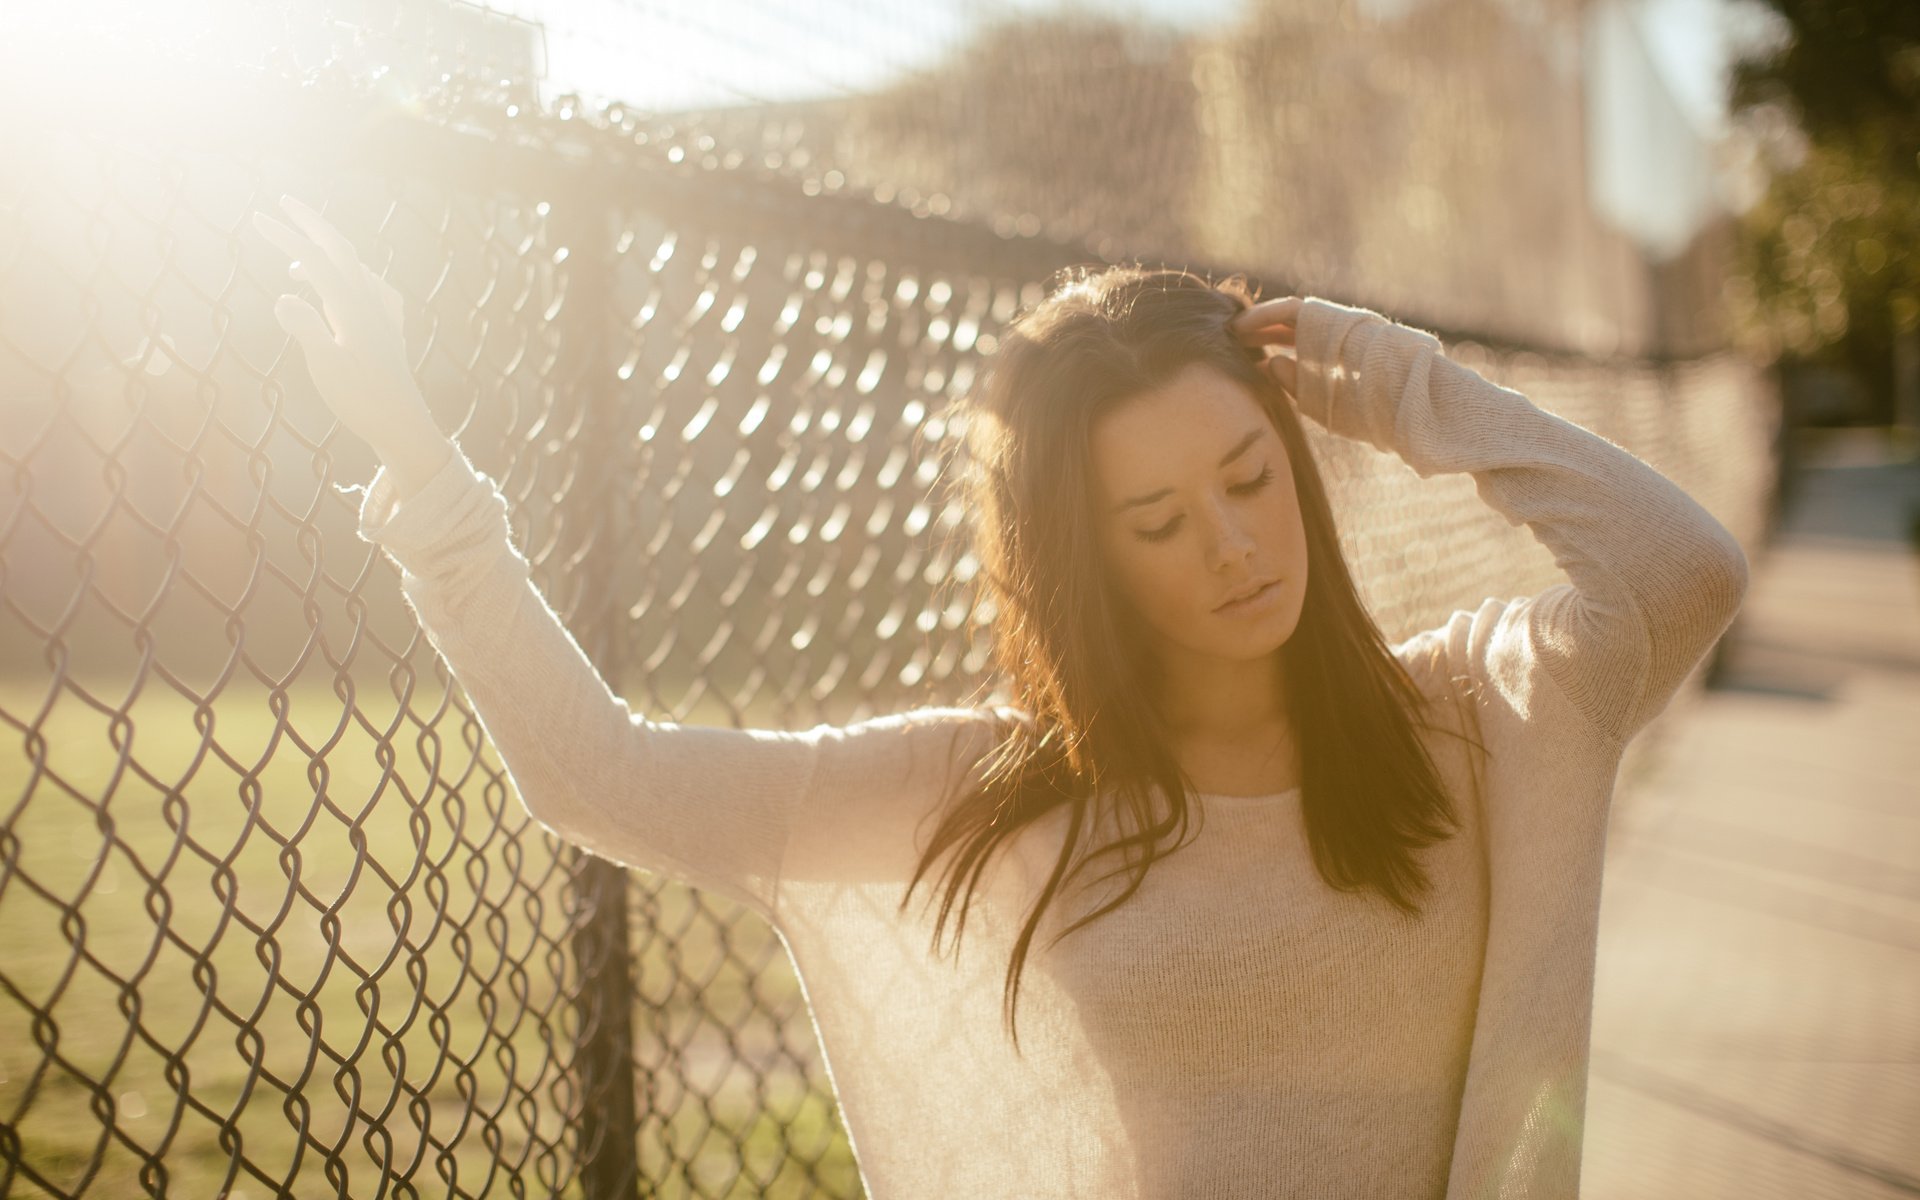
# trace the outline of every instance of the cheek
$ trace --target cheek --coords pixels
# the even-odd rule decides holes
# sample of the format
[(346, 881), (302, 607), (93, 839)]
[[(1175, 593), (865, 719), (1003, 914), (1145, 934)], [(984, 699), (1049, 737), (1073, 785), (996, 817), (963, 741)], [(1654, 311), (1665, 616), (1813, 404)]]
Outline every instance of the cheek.
[(1178, 570), (1177, 551), (1170, 546), (1156, 546), (1128, 537), (1116, 545), (1109, 543), (1108, 560), (1112, 565), (1114, 579), (1126, 600), (1145, 617), (1178, 617), (1190, 606), (1191, 598), (1184, 593), (1191, 587), (1192, 571)]
[(1266, 534), (1272, 543), (1270, 549), (1276, 553), (1303, 550), (1305, 543), (1304, 520), (1289, 478), (1275, 482), (1270, 502), (1263, 510)]

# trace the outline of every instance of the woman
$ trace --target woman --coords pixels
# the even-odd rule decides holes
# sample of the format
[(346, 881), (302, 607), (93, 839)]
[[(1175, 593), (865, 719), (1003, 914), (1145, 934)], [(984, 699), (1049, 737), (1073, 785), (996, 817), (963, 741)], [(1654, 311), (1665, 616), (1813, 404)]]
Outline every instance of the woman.
[[(350, 244), (309, 209), (289, 203), (293, 228), (262, 216), (262, 231), (303, 263), (327, 313), (285, 296), (277, 309), (335, 410), (384, 460), (362, 503), (361, 533), (401, 565), (403, 592), (467, 692), (533, 815), (571, 842), (751, 904), (780, 930), (803, 984), (870, 1196), (1570, 1196), (1577, 1193), (1602, 848), (1622, 748), (1669, 699), (1731, 621), (1747, 586), (1741, 547), (1704, 509), (1636, 457), (1443, 357), (1437, 339), (1366, 310), (1299, 296), (1256, 303), (1240, 284), (1128, 267), (1072, 275), (1009, 329), (965, 413), (974, 535), (998, 659), (1015, 704), (935, 707), (799, 732), (686, 727), (640, 719), (610, 692), (530, 582), (499, 493), (432, 425), (401, 351), (398, 295), (360, 265)], [(1537, 595), (1486, 603), (1390, 647), (1359, 604), (1299, 414), (1399, 455), (1421, 475), (1469, 471), (1482, 498), (1549, 546), (1570, 579)]]

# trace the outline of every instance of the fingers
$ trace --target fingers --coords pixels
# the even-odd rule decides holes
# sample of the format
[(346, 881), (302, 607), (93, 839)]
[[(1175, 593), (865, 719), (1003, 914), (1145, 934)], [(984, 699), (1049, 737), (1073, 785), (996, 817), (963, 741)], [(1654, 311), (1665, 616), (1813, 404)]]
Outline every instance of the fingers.
[[(357, 297), (369, 282), (380, 282), (364, 264), (352, 242), (314, 209), (291, 196), (280, 197), (280, 207), (299, 232), (263, 213), (254, 213), (255, 226), (285, 252), (300, 260), (328, 304), (330, 315), (335, 307)], [(383, 306), (391, 310), (391, 302), (382, 297)]]
[(1227, 324), (1236, 331), (1249, 330), (1276, 324), (1291, 326), (1297, 323), (1298, 314), (1303, 298), (1299, 296), (1285, 296), (1262, 301), (1254, 304), (1234, 316)]
[(333, 332), (319, 312), (306, 301), (291, 295), (281, 295), (273, 306), (274, 315), (283, 328), (300, 343), (310, 356), (326, 354), (338, 348)]
[(1236, 338), (1244, 344), (1251, 346), (1291, 346), (1295, 344), (1296, 336), (1296, 328), (1291, 325), (1270, 325), (1251, 329), (1236, 331)]
[(309, 281), (326, 296), (333, 296), (335, 304), (341, 302), (349, 292), (348, 279), (342, 274), (329, 255), (303, 235), (263, 213), (257, 212), (252, 215), (255, 227), (268, 241), (297, 262)]
[(1261, 363), (1262, 369), (1275, 379), (1290, 397), (1296, 394), (1298, 363), (1291, 351), (1296, 347), (1296, 325), (1302, 297), (1288, 296), (1252, 304), (1229, 320), (1228, 329), (1239, 342), (1250, 348), (1262, 348), (1268, 352)]
[(1228, 321), (1228, 330), (1246, 346), (1290, 347), (1295, 344), (1297, 320), (1302, 297), (1288, 296), (1257, 303), (1238, 313)]
[(384, 308), (396, 327), (403, 325), (405, 313), (403, 294), (385, 279), (378, 276), (371, 276), (376, 293)]
[[(337, 336), (353, 322), (353, 309), (364, 302), (351, 283), (335, 266), (331, 257), (297, 232), (257, 212), (253, 221), (264, 237), (297, 260), (288, 272), (293, 279), (310, 282), (325, 309), (325, 319), (302, 301), (297, 306), (311, 315), (312, 320), (296, 326), (282, 320), (283, 326), (307, 342), (310, 353), (314, 353), (319, 343), (312, 339), (323, 336), (330, 342), (338, 342)], [(280, 315), (282, 302), (297, 301), (293, 295), (283, 295), (275, 306), (276, 316)]]
[(343, 234), (313, 209), (290, 196), (281, 196), (281, 208), (309, 238), (332, 258), (336, 266), (342, 273), (351, 276), (362, 267), (357, 250)]

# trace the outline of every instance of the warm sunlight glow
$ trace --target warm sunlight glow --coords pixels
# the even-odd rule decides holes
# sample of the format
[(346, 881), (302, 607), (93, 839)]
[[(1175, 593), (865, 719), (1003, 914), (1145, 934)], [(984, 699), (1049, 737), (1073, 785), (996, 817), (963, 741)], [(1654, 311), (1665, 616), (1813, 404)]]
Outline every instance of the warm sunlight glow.
[(0, 64), (27, 103), (29, 115), (59, 112), (141, 129), (156, 147), (188, 144), (270, 116), (246, 99), (271, 46), (289, 50), (287, 19), (269, 8), (227, 3), (144, 3), (139, 0), (83, 0), (0, 18)]

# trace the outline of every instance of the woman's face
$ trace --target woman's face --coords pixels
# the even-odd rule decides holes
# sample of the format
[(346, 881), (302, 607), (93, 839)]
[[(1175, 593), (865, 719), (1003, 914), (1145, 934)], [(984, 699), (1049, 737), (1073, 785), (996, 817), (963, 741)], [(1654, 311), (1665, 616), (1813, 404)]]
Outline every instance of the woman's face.
[[(1249, 389), (1212, 366), (1195, 362), (1162, 388), (1129, 398), (1098, 417), (1092, 432), (1092, 474), (1103, 553), (1126, 597), (1168, 648), (1224, 659), (1245, 660), (1269, 655), (1289, 639), (1299, 619), (1308, 572), (1306, 536), (1286, 446)], [(1242, 604), (1227, 602), (1263, 585), (1265, 589)]]

